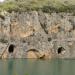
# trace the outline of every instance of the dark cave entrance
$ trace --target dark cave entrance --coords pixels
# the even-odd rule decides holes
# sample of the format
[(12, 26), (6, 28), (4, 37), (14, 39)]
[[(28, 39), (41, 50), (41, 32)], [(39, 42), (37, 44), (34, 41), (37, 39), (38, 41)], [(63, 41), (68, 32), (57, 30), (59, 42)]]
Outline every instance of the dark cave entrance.
[(14, 49), (15, 45), (11, 44), (8, 49), (8, 50), (9, 53), (13, 53), (14, 51)]
[(63, 47), (59, 47), (57, 51), (58, 55), (59, 54), (63, 53), (61, 52), (65, 50)]

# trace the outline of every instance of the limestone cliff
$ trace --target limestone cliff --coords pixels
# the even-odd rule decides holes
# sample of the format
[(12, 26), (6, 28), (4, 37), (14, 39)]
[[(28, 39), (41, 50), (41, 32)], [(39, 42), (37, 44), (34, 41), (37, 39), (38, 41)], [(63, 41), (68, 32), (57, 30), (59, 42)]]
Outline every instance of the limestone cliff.
[(5, 11), (1, 12), (0, 13), (0, 57), (3, 58), (50, 58), (54, 57), (59, 58), (75, 58), (75, 16), (71, 13), (50, 13), (52, 14), (41, 12), (43, 11), (40, 11), (36, 12), (38, 11), (21, 12), (15, 12), (9, 13)]

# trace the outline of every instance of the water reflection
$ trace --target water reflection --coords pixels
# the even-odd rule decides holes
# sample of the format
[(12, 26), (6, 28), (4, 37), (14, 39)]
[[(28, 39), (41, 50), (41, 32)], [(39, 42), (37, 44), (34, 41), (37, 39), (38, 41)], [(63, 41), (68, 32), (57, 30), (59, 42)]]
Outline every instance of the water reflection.
[(11, 75), (13, 74), (14, 65), (14, 61), (13, 60), (9, 60), (7, 64), (8, 66), (7, 65), (8, 70), (7, 68), (8, 72), (6, 73), (9, 75)]
[(0, 60), (0, 75), (75, 75), (75, 70), (74, 72), (75, 68), (75, 60), (62, 60), (58, 59), (52, 60), (41, 60), (27, 59), (11, 59), (9, 60)]

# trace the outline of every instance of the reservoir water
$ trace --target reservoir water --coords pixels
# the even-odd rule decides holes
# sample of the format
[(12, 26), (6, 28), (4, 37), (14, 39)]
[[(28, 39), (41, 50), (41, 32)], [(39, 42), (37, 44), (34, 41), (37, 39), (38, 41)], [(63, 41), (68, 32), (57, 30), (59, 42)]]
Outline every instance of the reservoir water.
[(60, 59), (46, 60), (42, 60), (28, 59), (11, 59), (7, 60), (0, 60), (0, 75), (75, 75), (75, 60), (71, 59), (70, 60), (68, 59)]

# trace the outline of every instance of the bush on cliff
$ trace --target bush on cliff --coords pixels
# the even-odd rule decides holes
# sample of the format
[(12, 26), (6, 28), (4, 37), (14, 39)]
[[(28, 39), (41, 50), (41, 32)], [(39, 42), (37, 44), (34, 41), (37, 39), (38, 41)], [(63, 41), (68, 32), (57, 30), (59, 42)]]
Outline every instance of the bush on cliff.
[(51, 0), (19, 0), (11, 1), (13, 0), (8, 1), (8, 0), (6, 2), (2, 3), (0, 3), (0, 11), (3, 10), (10, 11), (8, 12), (15, 11), (26, 11), (35, 10), (39, 11), (37, 10), (42, 10), (44, 12), (71, 12), (75, 11), (75, 5), (69, 4), (66, 2), (66, 4), (60, 3), (59, 2), (55, 3), (51, 2), (54, 0), (49, 1)]

